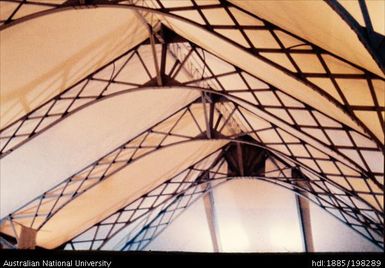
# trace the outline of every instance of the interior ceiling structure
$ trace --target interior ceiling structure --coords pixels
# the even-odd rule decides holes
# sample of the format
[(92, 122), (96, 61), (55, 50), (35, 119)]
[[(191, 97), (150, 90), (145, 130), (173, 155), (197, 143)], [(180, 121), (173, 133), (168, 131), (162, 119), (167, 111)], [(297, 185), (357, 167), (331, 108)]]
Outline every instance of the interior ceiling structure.
[(14, 247), (28, 232), (38, 247), (52, 249), (64, 247), (74, 249), (112, 249), (128, 232), (131, 238), (118, 248), (124, 250), (138, 249), (142, 243), (149, 243), (160, 225), (167, 225), (174, 216), (217, 186), (231, 180), (246, 178), (266, 181), (296, 192), (303, 202), (307, 200), (321, 207), (380, 248), (384, 247), (384, 207), (385, 27), (385, 1), (333, 1), (148, 0), (136, 1), (100, 0), (1, 0), (0, 4), (1, 66), (1, 131), (1, 242), (4, 247)]

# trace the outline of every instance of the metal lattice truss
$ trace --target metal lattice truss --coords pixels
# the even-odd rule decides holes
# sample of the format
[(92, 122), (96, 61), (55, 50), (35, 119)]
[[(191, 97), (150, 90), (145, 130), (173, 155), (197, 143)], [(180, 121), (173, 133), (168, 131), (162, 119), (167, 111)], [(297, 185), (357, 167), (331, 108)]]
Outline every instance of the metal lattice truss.
[[(212, 183), (216, 183), (226, 180), (227, 174), (226, 170), (222, 167), (225, 162), (223, 157), (221, 163), (217, 163), (224, 152), (216, 152), (203, 159), (193, 165), (173, 178), (168, 180), (151, 191), (128, 205), (127, 207), (123, 208), (77, 237), (70, 243), (74, 249), (87, 245), (89, 249), (100, 249), (112, 237), (120, 231), (130, 225), (142, 218), (146, 218), (147, 225), (152, 216), (167, 210), (166, 208), (182, 198), (192, 199), (194, 195), (198, 195), (207, 191)], [(140, 224), (139, 227), (147, 228), (145, 225)], [(185, 206), (187, 207), (190, 202), (190, 199)]]
[[(71, 1), (30, 1), (6, 0), (1, 2), (7, 9), (2, 13), (0, 31), (5, 31), (22, 22), (57, 12), (77, 8), (113, 7), (126, 8), (135, 12), (149, 25), (148, 38), (36, 107), (0, 130), (1, 161), (6, 161), (24, 147), (90, 108), (115, 98), (122, 98), (143, 92), (191, 92), (189, 100), (116, 147), (69, 176), (59, 179), (57, 184), (11, 212), (1, 220), (2, 243), (9, 243), (11, 237), (18, 239), (22, 225), (38, 231), (37, 245), (49, 248), (63, 247), (75, 249), (102, 249), (139, 250), (144, 248), (181, 212), (195, 200), (223, 182), (242, 177), (265, 180), (297, 192), (327, 211), (383, 249), (384, 228), (383, 159), (384, 111), (383, 76), (342, 58), (259, 17), (233, 2), (212, 1), (208, 4), (201, 1), (180, 1), (177, 7), (171, 7), (167, 1)], [(74, 231), (68, 232), (55, 241), (49, 232), (70, 223), (62, 218), (84, 203), (84, 199), (98, 191), (121, 174), (122, 180), (129, 181), (127, 170), (144, 161), (172, 148), (201, 142), (215, 145), (211, 150), (205, 151), (194, 162), (175, 171), (170, 176), (143, 187), (144, 194), (124, 197)], [(221, 54), (214, 48), (206, 48), (204, 43), (184, 35), (175, 21), (201, 29), (259, 62), (279, 70), (279, 75), (293, 79), (293, 85), (298, 85), (298, 91), (271, 82), (265, 74), (258, 75), (258, 68), (243, 65)], [(376, 62), (382, 63), (382, 56), (372, 40), (363, 41)], [(322, 97), (326, 102), (317, 105), (314, 96)], [(344, 14), (336, 3), (329, 1), (332, 6)], [(245, 153), (234, 153), (236, 145)], [(218, 11), (222, 19), (216, 20)], [(330, 110), (321, 107), (326, 103)]]
[[(3, 28), (11, 26), (20, 21), (44, 14), (78, 7), (93, 7), (114, 6), (134, 9), (145, 14), (151, 13), (184, 20), (196, 25), (249, 52), (254, 56), (283, 71), (288, 75), (304, 83), (310, 88), (322, 95), (339, 108), (347, 112), (352, 119), (380, 145), (383, 138), (384, 127), (382, 114), (384, 107), (382, 95), (378, 89), (383, 85), (383, 78), (327, 52), (321, 48), (282, 29), (256, 16), (236, 5), (226, 1), (211, 1), (216, 4), (203, 3), (199, 6), (199, 1), (183, 1), (175, 7), (167, 7), (170, 3), (160, 1), (105, 1), (101, 0), (87, 1), (44, 1), (4, 0), (13, 4), (8, 7), (9, 16), (4, 17)], [(361, 94), (367, 94), (369, 98), (357, 103), (352, 103), (356, 98), (354, 91), (349, 90), (353, 82), (367, 92)], [(383, 65), (383, 59), (380, 54), (381, 47), (373, 48), (377, 61)], [(222, 23), (215, 21), (213, 11), (220, 12)], [(370, 127), (364, 119), (369, 116), (373, 122)], [(330, 0), (330, 4), (343, 13), (343, 7), (338, 7)], [(241, 21), (236, 20), (242, 15), (248, 16)], [(258, 42), (259, 37), (264, 39), (263, 43)], [(198, 16), (189, 20), (193, 13)], [(381, 135), (373, 133), (381, 130)], [(365, 41), (370, 44), (370, 39)]]
[[(73, 249), (87, 249), (91, 250), (101, 249), (109, 243), (116, 243), (118, 248), (122, 250), (142, 250), (166, 227), (170, 224), (175, 217), (202, 195), (210, 191), (215, 187), (227, 181), (241, 178), (258, 179), (277, 184), (299, 193), (303, 193), (313, 188), (312, 181), (304, 176), (300, 177), (291, 175), (299, 171), (273, 156), (268, 157), (262, 173), (257, 176), (258, 171), (250, 172), (247, 176), (239, 177), (229, 177), (228, 164), (235, 163), (229, 160), (231, 148), (236, 146), (229, 145), (211, 154), (149, 192), (94, 226), (88, 229), (71, 241), (66, 247)], [(324, 202), (329, 203), (324, 197), (320, 196), (315, 198), (319, 203)], [(234, 161), (238, 161), (235, 156)], [(113, 239), (115, 235), (119, 237)]]

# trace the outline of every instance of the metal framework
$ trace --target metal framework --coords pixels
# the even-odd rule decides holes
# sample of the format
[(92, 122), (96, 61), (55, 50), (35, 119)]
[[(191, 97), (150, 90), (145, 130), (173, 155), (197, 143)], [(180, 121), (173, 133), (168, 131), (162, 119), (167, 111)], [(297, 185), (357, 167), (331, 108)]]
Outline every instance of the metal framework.
[[(380, 105), (372, 84), (384, 79), (328, 52), (232, 4), (222, 1), (217, 4), (201, 6), (192, 0), (189, 7), (167, 8), (158, 0), (155, 12), (180, 18), (172, 12), (196, 10), (204, 23), (201, 27), (241, 48), (226, 32), (239, 33), (245, 41), (242, 48), (309, 86), (346, 112), (364, 129), (363, 133), (339, 122), (257, 77), (225, 61), (164, 27), (158, 32), (151, 32), (147, 40), (118, 57), (0, 131), (2, 159), (39, 135), (82, 109), (101, 101), (134, 91), (158, 88), (169, 86), (186, 90), (201, 91), (200, 97), (126, 142), (2, 219), (1, 226), (7, 228), (20, 224), (39, 230), (63, 207), (82, 194), (139, 159), (164, 148), (197, 140), (219, 139), (228, 140), (228, 144), (215, 153), (202, 159), (178, 175), (168, 180), (83, 232), (68, 242), (67, 248), (78, 249), (101, 249), (118, 235), (123, 235), (121, 250), (142, 249), (182, 211), (190, 205), (194, 200), (220, 183), (239, 177), (248, 177), (268, 181), (297, 192), (327, 211), (383, 249), (383, 182), (384, 172), (367, 162), (368, 155), (383, 155), (383, 144), (357, 116), (360, 111), (373, 112), (380, 123), (384, 121), (381, 114), (385, 109)], [(1, 31), (25, 19), (80, 5), (89, 8), (93, 5), (114, 5), (133, 8), (139, 7), (126, 1), (64, 1), (60, 4), (30, 1), (4, 0), (15, 4), (15, 8), (0, 28)], [(341, 87), (339, 82), (344, 79), (366, 83), (374, 105), (352, 105), (346, 92)], [(249, 30), (267, 33), (275, 42), (275, 46), (270, 48), (256, 48), (248, 34)], [(224, 11), (233, 23), (226, 25), (211, 25), (205, 11), (219, 8)], [(308, 55), (314, 58), (323, 69), (319, 72), (306, 70), (296, 59), (296, 55)], [(329, 67), (326, 59), (340, 62), (354, 69), (354, 73), (336, 73)], [(234, 10), (244, 13), (261, 23), (257, 25), (242, 25), (234, 15)], [(331, 82), (337, 94), (333, 96), (315, 83), (316, 79), (326, 79)], [(41, 12), (17, 19), (17, 14), (29, 5), (41, 7)], [(299, 43), (293, 46), (286, 46), (282, 35), (288, 35)], [(140, 66), (142, 76), (132, 75), (122, 79), (121, 73), (130, 74), (138, 73), (130, 66)], [(284, 66), (274, 60), (270, 55), (285, 57), (288, 61)], [(186, 134), (180, 126), (188, 122), (192, 122), (190, 133)], [(232, 88), (231, 80), (238, 81), (242, 88)], [(150, 8), (140, 6), (139, 11), (152, 12)], [(266, 168), (266, 160), (275, 167), (270, 170)], [(358, 143), (357, 139), (364, 139), (366, 144)], [(7, 234), (17, 238), (17, 232)], [(292, 170), (296, 171), (296, 177), (291, 174)], [(7, 241), (5, 235), (0, 241)]]
[[(379, 104), (381, 96), (376, 96), (373, 84), (384, 79), (327, 51), (264, 20), (237, 6), (226, 1), (221, 1), (217, 4), (207, 5), (200, 5), (194, 1), (188, 2), (185, 7), (166, 8), (161, 0), (149, 1), (93, 0), (83, 2), (77, 1), (66, 1), (56, 4), (42, 2), (38, 4), (32, 1), (16, 0), (3, 0), (17, 3), (13, 11), (0, 27), (0, 30), (11, 26), (24, 20), (62, 10), (79, 7), (91, 8), (102, 6), (113, 6), (132, 9), (147, 13), (148, 12), (180, 19), (202, 28), (234, 45), (243, 49), (258, 58), (281, 70), (290, 76), (305, 84), (310, 88), (320, 94), (349, 115), (378, 145), (382, 146), (382, 142), (360, 119), (363, 113), (374, 112), (373, 117), (378, 117), (378, 124), (384, 133), (385, 131), (381, 112), (385, 110), (385, 107)], [(366, 90), (371, 94), (373, 105), (353, 105), (349, 102), (350, 97), (348, 92), (343, 85), (345, 79), (354, 80), (358, 83), (367, 83)], [(228, 16), (233, 22), (225, 25), (210, 24), (210, 19), (204, 12), (211, 9), (222, 9), (224, 16)], [(270, 47), (264, 48), (256, 47), (247, 33), (257, 31), (269, 35), (268, 38), (275, 40)], [(14, 18), (18, 12), (29, 5), (44, 6), (43, 11), (35, 12), (17, 19)], [(255, 25), (241, 25), (237, 20), (232, 10), (246, 14), (255, 19)], [(308, 70), (307, 66), (296, 60), (296, 56), (307, 54), (315, 64), (322, 67), (316, 70)], [(197, 11), (201, 17), (202, 25), (182, 16), (174, 14), (181, 11)], [(332, 64), (328, 65), (327, 58), (332, 62), (338, 62), (347, 66), (348, 72), (342, 73), (333, 71)], [(295, 41), (295, 45), (287, 45), (284, 36), (288, 36)], [(244, 39), (240, 44), (234, 41), (231, 36), (240, 36)], [(331, 84), (331, 88), (326, 88), (324, 83)], [(277, 58), (282, 59), (277, 62)]]
[[(246, 178), (262, 180), (280, 185), (284, 182), (285, 187), (298, 192), (302, 198), (307, 198), (307, 192), (312, 186), (312, 181), (307, 178), (297, 168), (293, 168), (266, 150), (257, 149), (252, 145), (235, 143), (231, 144), (201, 160), (171, 179), (160, 185), (122, 209), (112, 214), (102, 221), (83, 232), (66, 245), (66, 248), (77, 249), (101, 249), (121, 231), (119, 243), (117, 243), (117, 249), (126, 250), (142, 250), (163, 230), (168, 226), (177, 215), (177, 211), (181, 212), (200, 196), (215, 187), (230, 180), (240, 178)], [(234, 167), (238, 169), (238, 165), (233, 165), (241, 160), (248, 164), (243, 175), (235, 172)], [(240, 146), (245, 153), (240, 156), (237, 151)], [(266, 160), (270, 161), (270, 168), (265, 168), (264, 164)], [(315, 199), (322, 202), (322, 195), (318, 195)], [(249, 157), (253, 150), (255, 157)]]

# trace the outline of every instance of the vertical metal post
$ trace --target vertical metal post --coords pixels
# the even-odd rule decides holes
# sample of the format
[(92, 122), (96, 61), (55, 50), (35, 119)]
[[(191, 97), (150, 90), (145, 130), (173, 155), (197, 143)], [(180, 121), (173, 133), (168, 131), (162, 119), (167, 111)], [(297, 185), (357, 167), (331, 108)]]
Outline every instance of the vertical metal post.
[[(300, 222), (302, 235), (305, 252), (314, 252), (314, 245), (311, 225), (310, 204), (309, 200), (304, 197), (297, 194), (295, 195), (297, 207)], [(300, 174), (296, 170), (292, 169), (292, 177), (295, 178), (302, 179)], [(296, 181), (295, 184), (299, 186), (302, 186), (302, 188), (306, 188), (306, 186), (304, 182), (300, 181)], [(301, 193), (306, 196), (307, 195), (306, 191)]]
[(240, 175), (243, 176), (244, 176), (245, 172), (244, 171), (244, 166), (243, 159), (242, 148), (240, 143), (236, 143), (237, 151), (237, 158), (239, 167)]
[(301, 227), (303, 238), (304, 248), (306, 252), (314, 252), (314, 246), (312, 233), (311, 226), (311, 221), (309, 205), (309, 201), (303, 197), (296, 195), (296, 200)]
[(206, 215), (211, 238), (214, 252), (221, 252), (221, 246), (217, 220), (216, 216), (215, 207), (214, 195), (213, 197), (212, 189), (203, 196), (203, 200), (205, 208)]
[(154, 33), (152, 27), (149, 25), (148, 25), (150, 33), (150, 41), (151, 43), (152, 51), (154, 62), (157, 78), (157, 84), (158, 86), (162, 86), (163, 85), (158, 60), (155, 45)]

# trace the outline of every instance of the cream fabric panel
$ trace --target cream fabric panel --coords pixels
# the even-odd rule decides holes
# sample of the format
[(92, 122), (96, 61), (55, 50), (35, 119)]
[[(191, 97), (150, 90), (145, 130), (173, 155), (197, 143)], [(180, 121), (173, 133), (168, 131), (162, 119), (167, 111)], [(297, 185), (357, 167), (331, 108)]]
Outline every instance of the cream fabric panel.
[[(249, 11), (256, 15), (317, 45), (342, 57), (375, 73), (385, 78), (385, 76), (353, 31), (325, 1), (308, 1), (304, 0), (296, 1), (285, 0), (281, 1), (258, 1), (228, 0), (236, 5)], [(381, 21), (381, 16), (375, 15), (376, 23)], [(376, 1), (367, 1), (370, 2), (378, 2)]]
[(97, 9), (83, 9), (69, 10), (51, 14), (27, 21), (8, 28), (0, 32), (1, 43), (0, 50), (1, 55), (0, 59), (1, 117), (0, 127), (3, 127), (49, 99), (85, 76), (142, 41), (148, 36), (148, 31), (132, 10), (111, 8), (99, 8)]
[(354, 122), (341, 110), (313, 90), (297, 80), (287, 75), (283, 72), (260, 60), (249, 53), (223, 40), (201, 28), (171, 17), (165, 17), (166, 23), (171, 28), (179, 34), (188, 39), (196, 43), (210, 52), (255, 75), (299, 99), (315, 108), (324, 112), (339, 121), (346, 124), (359, 131), (361, 131), (360, 127)]
[(227, 143), (227, 141), (219, 140), (213, 140), (209, 141), (193, 141), (172, 146), (161, 149), (133, 163), (121, 171), (81, 195), (57, 213), (41, 230), (37, 236), (37, 245), (47, 248), (53, 248), (58, 246), (83, 231), (87, 228), (103, 219), (114, 211), (126, 205), (151, 189), (185, 169), (193, 163), (213, 152)]
[(90, 106), (74, 114), (19, 148), (0, 160), (1, 198), (1, 218), (76, 172), (105, 154), (161, 120), (192, 101), (200, 95), (197, 91), (174, 89), (163, 89), (161, 90), (147, 90), (129, 93), (106, 99), (96, 104)]

